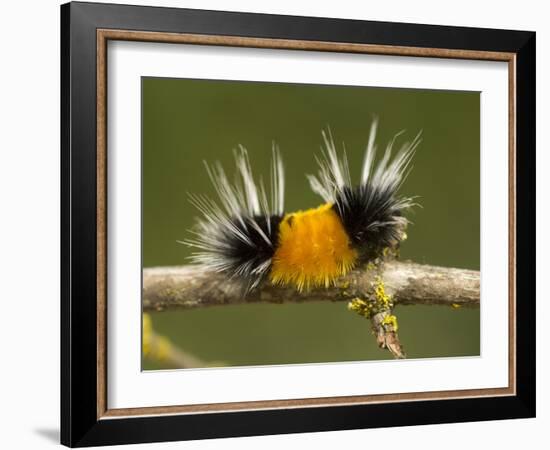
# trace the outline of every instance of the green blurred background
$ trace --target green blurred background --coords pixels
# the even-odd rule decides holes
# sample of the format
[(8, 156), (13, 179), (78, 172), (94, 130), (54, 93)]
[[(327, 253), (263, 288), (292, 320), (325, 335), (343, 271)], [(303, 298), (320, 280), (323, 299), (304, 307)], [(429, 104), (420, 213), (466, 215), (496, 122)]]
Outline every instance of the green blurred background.
[[(400, 191), (407, 196), (417, 195), (422, 208), (417, 208), (408, 216), (413, 223), (408, 230), (409, 239), (402, 245), (401, 258), (423, 263), (479, 270), (480, 188), (480, 98), (478, 92), (446, 91), (187, 79), (142, 78), (143, 267), (186, 264), (191, 250), (175, 241), (187, 238), (197, 212), (188, 202), (186, 192), (215, 195), (202, 162), (219, 160), (231, 175), (234, 167), (232, 151), (239, 143), (247, 148), (255, 174), (268, 180), (272, 140), (279, 145), (285, 162), (286, 178), (285, 210), (290, 211), (318, 206), (323, 201), (311, 192), (304, 174), (317, 172), (314, 155), (319, 154), (322, 128), (329, 125), (339, 149), (345, 141), (353, 181), (358, 181), (371, 120), (376, 115), (379, 119), (377, 141), (380, 154), (397, 131), (407, 129), (402, 139), (412, 139), (419, 130), (423, 130), (423, 140), (414, 158), (414, 167)], [(318, 303), (301, 304), (224, 306), (187, 311), (151, 313), (154, 330), (188, 352), (207, 362), (215, 361), (227, 365), (254, 365), (390, 359), (388, 352), (377, 349), (368, 321), (347, 310), (344, 303)], [(398, 306), (399, 334), (409, 358), (479, 355), (480, 341), (479, 309), (456, 309), (439, 306)], [(163, 369), (163, 364), (145, 359), (143, 369)]]

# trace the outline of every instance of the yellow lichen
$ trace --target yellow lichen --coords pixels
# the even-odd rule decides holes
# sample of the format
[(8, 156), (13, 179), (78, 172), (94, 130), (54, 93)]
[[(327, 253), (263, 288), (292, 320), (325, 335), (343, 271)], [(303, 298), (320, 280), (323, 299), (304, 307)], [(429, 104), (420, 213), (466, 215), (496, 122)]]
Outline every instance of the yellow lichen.
[(348, 309), (355, 312), (361, 316), (366, 318), (370, 318), (373, 312), (374, 305), (371, 303), (364, 300), (360, 298), (355, 298), (348, 303)]
[(348, 309), (366, 318), (370, 318), (375, 314), (386, 311), (390, 311), (393, 307), (392, 297), (386, 292), (384, 283), (380, 276), (376, 276), (374, 284), (374, 290), (373, 294), (369, 300), (365, 300), (357, 297), (352, 300), (348, 303)]
[(375, 299), (377, 303), (385, 309), (390, 309), (393, 305), (391, 300), (391, 296), (386, 293), (385, 289), (385, 285), (383, 281), (380, 276), (377, 276), (375, 280)]
[(398, 326), (397, 319), (395, 315), (390, 314), (390, 315), (385, 316), (381, 323), (382, 325), (387, 326), (391, 326), (394, 332), (398, 330)]
[(373, 270), (377, 267), (376, 266), (373, 262), (369, 262), (366, 267), (367, 270)]
[(363, 299), (357, 298), (352, 299), (348, 304), (348, 309), (355, 311), (358, 311), (365, 307), (367, 304)]

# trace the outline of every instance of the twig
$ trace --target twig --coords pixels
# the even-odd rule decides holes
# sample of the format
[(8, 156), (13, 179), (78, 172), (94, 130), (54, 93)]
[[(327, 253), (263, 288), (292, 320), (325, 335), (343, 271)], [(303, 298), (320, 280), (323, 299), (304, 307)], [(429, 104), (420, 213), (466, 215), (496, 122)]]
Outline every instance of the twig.
[(267, 282), (245, 295), (243, 285), (236, 280), (229, 280), (222, 274), (205, 271), (201, 266), (162, 267), (143, 269), (143, 310), (185, 309), (209, 306), (261, 302), (281, 303), (286, 302), (323, 301), (348, 301), (350, 308), (369, 319), (379, 347), (389, 350), (396, 359), (406, 358), (397, 333), (397, 321), (392, 312), (396, 304), (412, 304), (460, 306), (477, 307), (480, 301), (480, 277), (478, 271), (422, 265), (408, 261), (386, 260), (377, 265), (369, 265), (356, 270), (344, 277), (334, 286), (299, 292), (292, 288), (271, 285)]
[(375, 335), (378, 346), (382, 349), (387, 349), (397, 359), (404, 359), (406, 356), (398, 336), (397, 331), (394, 325), (385, 323), (385, 319), (391, 316), (390, 311), (384, 311), (374, 315), (371, 319), (372, 328)]
[(190, 354), (182, 350), (171, 343), (169, 347), (165, 350), (163, 355), (159, 349), (166, 345), (164, 336), (160, 336), (154, 332), (150, 336), (150, 345), (152, 349), (150, 358), (160, 360), (163, 364), (173, 368), (196, 368), (207, 367), (209, 364)]
[(186, 266), (147, 268), (143, 270), (143, 307), (145, 311), (173, 309), (185, 309), (209, 306), (261, 302), (275, 303), (317, 301), (348, 301), (356, 297), (364, 298), (372, 292), (372, 285), (378, 275), (383, 279), (388, 293), (392, 296), (394, 304), (414, 304), (477, 307), (480, 301), (480, 276), (478, 271), (423, 265), (407, 261), (386, 261), (375, 269), (359, 268), (341, 279), (336, 286), (315, 289), (300, 293), (292, 288), (271, 285), (267, 282), (245, 296), (241, 284), (234, 280), (229, 280), (222, 274), (204, 271), (200, 266)]
[(170, 339), (165, 336), (157, 334), (153, 327), (151, 318), (149, 314), (143, 314), (143, 333), (142, 337), (143, 351), (143, 356), (148, 359), (155, 360), (161, 362), (163, 366), (167, 366), (173, 368), (195, 368), (206, 367), (210, 365), (200, 359), (176, 346)]

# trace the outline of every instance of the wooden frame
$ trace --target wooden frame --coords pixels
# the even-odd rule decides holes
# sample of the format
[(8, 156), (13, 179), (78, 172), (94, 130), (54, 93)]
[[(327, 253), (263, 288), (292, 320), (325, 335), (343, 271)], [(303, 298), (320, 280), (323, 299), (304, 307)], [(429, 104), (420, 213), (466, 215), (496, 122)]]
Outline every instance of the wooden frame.
[[(535, 34), (528, 32), (461, 28), (174, 9), (73, 3), (62, 6), (62, 249), (62, 443), (74, 446), (329, 430), (535, 416), (535, 392), (534, 327), (529, 318), (534, 316), (534, 196)], [(106, 56), (108, 40), (126, 40), (268, 48), (507, 61), (509, 69), (509, 386), (504, 388), (253, 402), (221, 403), (197, 406), (181, 405), (127, 409), (109, 409), (106, 400), (106, 201), (106, 97)]]

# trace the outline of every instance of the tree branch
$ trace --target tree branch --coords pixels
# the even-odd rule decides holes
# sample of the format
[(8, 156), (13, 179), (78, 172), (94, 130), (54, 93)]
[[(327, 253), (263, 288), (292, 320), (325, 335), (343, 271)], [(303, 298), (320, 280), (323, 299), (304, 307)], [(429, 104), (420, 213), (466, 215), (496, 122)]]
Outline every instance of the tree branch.
[(181, 308), (185, 309), (208, 306), (262, 302), (274, 303), (316, 301), (348, 301), (356, 297), (363, 298), (372, 292), (372, 286), (378, 275), (383, 280), (387, 291), (392, 297), (394, 304), (416, 304), (478, 307), (480, 300), (480, 276), (478, 271), (422, 265), (407, 261), (389, 260), (371, 269), (363, 268), (357, 269), (341, 279), (336, 286), (315, 289), (300, 293), (289, 287), (273, 286), (267, 282), (245, 296), (241, 284), (234, 280), (229, 280), (222, 274), (204, 271), (200, 266), (186, 266), (147, 268), (143, 270), (143, 307), (145, 311)]

